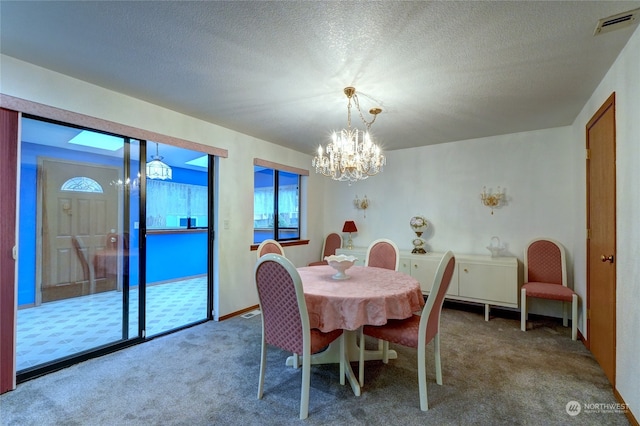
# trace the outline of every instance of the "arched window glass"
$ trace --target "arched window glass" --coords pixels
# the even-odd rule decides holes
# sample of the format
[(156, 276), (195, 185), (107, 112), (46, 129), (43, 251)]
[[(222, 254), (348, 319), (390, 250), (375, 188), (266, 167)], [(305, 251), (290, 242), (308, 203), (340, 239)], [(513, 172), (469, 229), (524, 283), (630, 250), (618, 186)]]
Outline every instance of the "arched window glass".
[(74, 177), (66, 181), (61, 187), (62, 191), (86, 192), (95, 193), (103, 193), (103, 188), (98, 182), (93, 179), (86, 177), (81, 176), (79, 177)]

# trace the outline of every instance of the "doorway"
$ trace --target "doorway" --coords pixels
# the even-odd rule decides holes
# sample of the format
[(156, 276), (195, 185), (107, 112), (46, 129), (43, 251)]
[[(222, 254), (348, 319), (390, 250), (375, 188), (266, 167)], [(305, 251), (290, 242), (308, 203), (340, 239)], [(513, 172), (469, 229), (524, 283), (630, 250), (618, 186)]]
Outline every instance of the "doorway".
[(118, 217), (118, 213), (121, 209), (116, 188), (109, 183), (119, 180), (119, 168), (96, 164), (75, 162), (49, 158), (39, 158), (37, 218), (38, 228), (43, 231), (37, 234), (37, 245), (40, 249), (37, 263), (40, 277), (37, 281), (36, 296), (36, 305), (48, 302), (113, 290), (117, 289), (117, 258), (111, 268), (99, 268), (96, 276), (97, 259), (107, 246), (114, 244), (107, 239), (116, 239), (116, 229), (120, 229)]
[[(16, 373), (18, 383), (59, 368), (140, 342), (151, 337), (171, 332), (212, 319), (210, 312), (213, 288), (210, 272), (212, 185), (209, 171), (213, 166), (212, 157), (199, 152), (108, 133), (23, 114), (21, 125), (19, 189), (20, 187), (16, 343)], [(145, 165), (158, 155), (158, 149), (174, 172), (171, 178), (161, 182), (146, 178)]]
[(615, 109), (615, 93), (613, 93), (594, 115), (586, 126), (586, 148), (588, 153), (586, 162), (587, 190), (587, 340), (586, 344), (604, 371), (611, 384), (615, 387), (616, 321), (616, 174), (615, 158), (616, 138)]

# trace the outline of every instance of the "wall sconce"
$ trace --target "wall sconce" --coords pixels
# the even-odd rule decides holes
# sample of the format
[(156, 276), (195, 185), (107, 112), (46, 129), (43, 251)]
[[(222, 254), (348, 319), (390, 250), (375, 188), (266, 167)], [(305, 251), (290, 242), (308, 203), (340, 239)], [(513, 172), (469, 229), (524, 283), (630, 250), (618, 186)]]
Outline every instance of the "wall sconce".
[(486, 186), (484, 186), (482, 191), (481, 196), (482, 203), (486, 206), (491, 208), (491, 213), (493, 216), (493, 209), (499, 207), (504, 198), (504, 190), (501, 189), (499, 185), (496, 193), (491, 193), (491, 191), (487, 192), (486, 190)]
[(365, 195), (363, 199), (359, 199), (357, 195), (355, 196), (354, 203), (355, 207), (360, 210), (364, 210), (364, 216), (366, 219), (366, 210), (369, 206), (369, 201)]

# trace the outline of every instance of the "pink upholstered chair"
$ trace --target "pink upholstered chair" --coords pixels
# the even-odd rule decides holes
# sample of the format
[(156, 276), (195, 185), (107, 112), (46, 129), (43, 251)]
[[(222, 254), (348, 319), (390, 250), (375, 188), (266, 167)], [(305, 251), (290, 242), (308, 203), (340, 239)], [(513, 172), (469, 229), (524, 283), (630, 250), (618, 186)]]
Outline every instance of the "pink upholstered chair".
[(563, 325), (567, 327), (567, 303), (572, 303), (572, 340), (577, 340), (578, 295), (571, 289), (567, 285), (566, 257), (564, 247), (557, 241), (546, 238), (539, 238), (531, 241), (525, 249), (524, 258), (524, 283), (521, 289), (521, 330), (526, 332), (527, 324), (527, 297), (531, 297), (561, 301), (563, 305)]
[[(397, 245), (392, 241), (388, 239), (379, 239), (372, 242), (368, 247), (365, 259), (365, 266), (378, 267), (397, 271), (399, 264), (399, 251)], [(388, 364), (388, 342), (379, 339), (378, 344), (378, 350), (382, 351), (383, 355), (383, 362)], [(364, 342), (362, 339), (359, 345), (364, 346)]]
[[(258, 246), (257, 251), (257, 258), (260, 259), (263, 255), (268, 254), (277, 254), (286, 257), (283, 248), (278, 241), (271, 239), (266, 239)], [(299, 368), (299, 359), (298, 355), (294, 353), (293, 356), (293, 368)]]
[(316, 262), (309, 263), (308, 266), (312, 266), (327, 265), (328, 263), (324, 258), (335, 254), (336, 250), (342, 247), (342, 236), (336, 233), (330, 233), (325, 239), (323, 246), (321, 260)]
[(321, 351), (336, 339), (341, 338), (340, 345), (341, 352), (340, 367), (340, 383), (344, 385), (345, 381), (345, 365), (343, 330), (337, 330), (325, 333), (315, 329), (310, 329), (310, 323), (302, 285), (301, 279), (294, 265), (284, 257), (276, 254), (267, 254), (257, 261), (254, 272), (262, 316), (262, 335), (261, 358), (258, 392), (257, 398), (262, 399), (266, 364), (266, 355), (267, 345), (271, 345), (302, 356), (302, 378), (300, 408), (300, 420), (308, 417), (310, 378), (310, 358), (311, 354)]
[[(439, 328), (441, 312), (444, 298), (451, 281), (455, 266), (455, 258), (452, 252), (448, 251), (441, 260), (436, 272), (432, 288), (421, 314), (404, 320), (389, 320), (386, 325), (377, 326), (365, 325), (361, 331), (361, 343), (365, 335), (404, 346), (416, 348), (417, 352), (419, 394), (420, 398), (420, 407), (422, 411), (428, 411), (428, 405), (426, 378), (425, 347), (429, 342), (434, 341), (436, 380), (437, 384), (442, 385), (442, 373), (440, 351), (440, 341)], [(364, 386), (364, 345), (360, 345), (359, 373), (360, 386)]]
[(258, 259), (264, 255), (269, 253), (278, 254), (282, 256), (285, 256), (283, 247), (276, 240), (270, 239), (266, 239), (258, 246), (257, 251), (257, 257)]
[(399, 251), (397, 245), (392, 241), (388, 239), (379, 239), (372, 242), (369, 246), (366, 253), (365, 266), (370, 266), (383, 268), (397, 271), (399, 264)]

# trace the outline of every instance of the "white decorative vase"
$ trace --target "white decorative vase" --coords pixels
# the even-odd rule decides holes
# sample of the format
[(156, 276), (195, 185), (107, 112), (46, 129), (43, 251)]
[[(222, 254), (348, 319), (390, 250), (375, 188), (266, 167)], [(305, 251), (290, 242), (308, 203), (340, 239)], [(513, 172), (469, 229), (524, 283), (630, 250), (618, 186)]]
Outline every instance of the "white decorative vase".
[(342, 255), (335, 255), (327, 256), (324, 258), (332, 268), (333, 268), (338, 272), (331, 277), (336, 280), (343, 280), (351, 278), (344, 272), (352, 267), (357, 259), (355, 256), (340, 254)]

